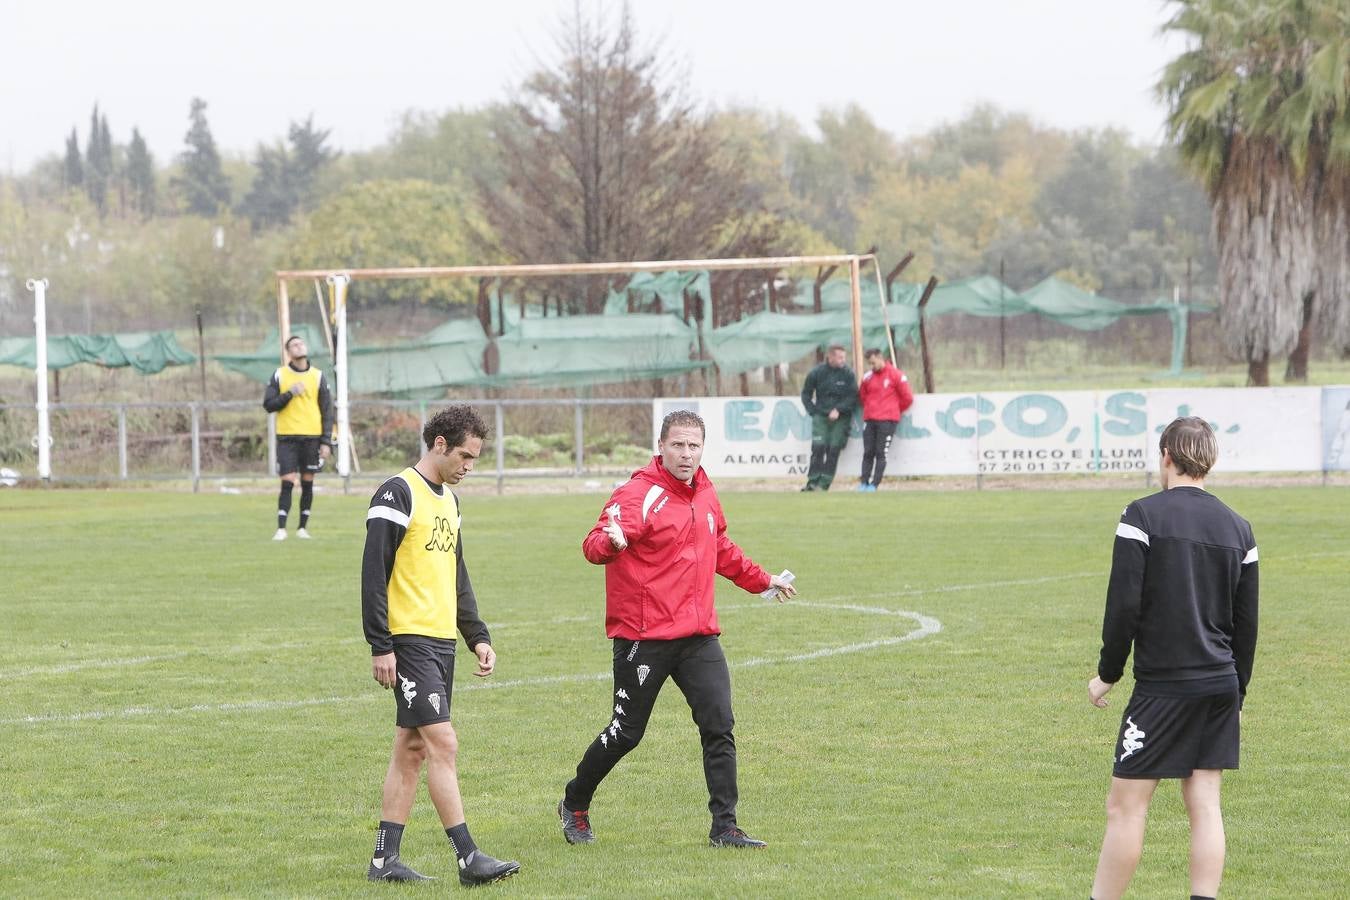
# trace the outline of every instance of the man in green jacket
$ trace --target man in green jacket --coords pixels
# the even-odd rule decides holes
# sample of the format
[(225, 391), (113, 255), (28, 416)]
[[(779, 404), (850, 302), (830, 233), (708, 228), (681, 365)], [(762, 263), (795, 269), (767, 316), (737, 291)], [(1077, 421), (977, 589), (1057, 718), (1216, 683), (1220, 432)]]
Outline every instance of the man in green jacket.
[(801, 397), (806, 413), (812, 417), (812, 449), (807, 481), (802, 491), (828, 490), (834, 478), (839, 456), (849, 437), (853, 414), (857, 402), (858, 386), (854, 372), (845, 365), (846, 353), (844, 346), (834, 344), (828, 348), (826, 362), (816, 366), (806, 377)]

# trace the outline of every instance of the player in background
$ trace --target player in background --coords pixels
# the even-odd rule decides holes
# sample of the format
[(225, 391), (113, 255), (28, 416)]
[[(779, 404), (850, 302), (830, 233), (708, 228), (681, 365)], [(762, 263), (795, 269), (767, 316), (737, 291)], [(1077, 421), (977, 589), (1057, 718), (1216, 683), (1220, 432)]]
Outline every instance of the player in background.
[(362, 565), (362, 612), (365, 637), (371, 648), (372, 678), (387, 689), (393, 688), (397, 713), (392, 755), (383, 786), (382, 814), (367, 877), (373, 881), (428, 881), (400, 860), (401, 839), (419, 781), (422, 764), (426, 762), (428, 790), (457, 859), (460, 882), (465, 885), (485, 884), (517, 873), (519, 862), (498, 860), (478, 850), (468, 830), (457, 775), (457, 737), (450, 720), (457, 628), (476, 657), (476, 677), (490, 677), (497, 662), (487, 628), (481, 620), (464, 560), (459, 502), (450, 489), (469, 474), (480, 455), (487, 428), (473, 408), (460, 405), (446, 408), (428, 421), (421, 436), (427, 451), (416, 464), (384, 482), (373, 495), (366, 518), (367, 532)]
[(853, 372), (846, 364), (846, 352), (843, 346), (835, 344), (828, 348), (825, 362), (813, 368), (804, 381), (801, 398), (805, 411), (812, 421), (812, 442), (807, 481), (800, 491), (828, 491), (834, 478), (840, 453), (849, 439), (853, 413), (858, 400), (858, 382)]
[(308, 522), (312, 505), (314, 476), (331, 453), (331, 437), (334, 421), (334, 406), (328, 384), (321, 370), (309, 363), (305, 339), (292, 335), (284, 343), (289, 362), (276, 370), (266, 387), (263, 406), (270, 413), (276, 413), (276, 451), (281, 482), (277, 515), (277, 528), (272, 540), (281, 541), (287, 538), (286, 524), (292, 504), (292, 492), (298, 482), (301, 486), (300, 524), (295, 534), (298, 538), (309, 539)]
[(864, 423), (862, 467), (859, 490), (865, 492), (876, 492), (885, 472), (889, 447), (902, 416), (913, 405), (913, 393), (905, 373), (889, 362), (880, 349), (869, 349), (864, 354), (868, 367), (858, 388)]
[(748, 592), (772, 592), (779, 602), (796, 594), (788, 574), (772, 576), (748, 558), (726, 534), (727, 524), (713, 484), (700, 466), (706, 432), (701, 418), (687, 410), (666, 415), (659, 435), (659, 454), (613, 493), (581, 546), (587, 561), (605, 567), (607, 636), (612, 639), (614, 692), (604, 726), (588, 746), (558, 806), (564, 838), (571, 844), (594, 842), (588, 811), (595, 790), (619, 761), (640, 743), (661, 687), (669, 677), (685, 696), (699, 730), (711, 816), (710, 844), (719, 847), (765, 847), (738, 827), (736, 816), (738, 794), (730, 678), (714, 604), (714, 576), (720, 574)]
[(1225, 860), (1225, 836), (1220, 804), (1221, 770), (1238, 768), (1240, 712), (1250, 682), (1257, 640), (1258, 584), (1257, 546), (1249, 523), (1204, 489), (1204, 481), (1217, 456), (1216, 435), (1204, 419), (1184, 416), (1167, 425), (1159, 442), (1161, 491), (1128, 504), (1116, 529), (1097, 675), (1090, 680), (1087, 691), (1092, 705), (1104, 707), (1133, 647), (1135, 687), (1121, 720), (1107, 805), (1107, 824), (1092, 891), (1093, 900), (1114, 900), (1124, 894), (1142, 854), (1147, 809), (1160, 779), (1179, 779), (1190, 823), (1190, 890), (1192, 899), (1216, 897)]

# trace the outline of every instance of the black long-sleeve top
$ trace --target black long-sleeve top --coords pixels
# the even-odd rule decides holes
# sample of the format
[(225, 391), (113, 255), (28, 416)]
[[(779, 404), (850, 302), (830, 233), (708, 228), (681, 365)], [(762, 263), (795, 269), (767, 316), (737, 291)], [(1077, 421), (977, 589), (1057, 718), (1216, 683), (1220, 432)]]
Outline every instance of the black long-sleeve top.
[[(364, 634), (374, 656), (388, 653), (394, 650), (393, 637), (389, 630), (388, 607), (388, 584), (393, 572), (398, 549), (407, 531), (407, 527), (387, 517), (368, 517), (362, 568), (362, 611)], [(461, 531), (456, 542), (456, 626), (471, 649), (481, 642), (491, 643), (489, 631), (479, 616), (475, 595), (465, 563), (463, 552), (463, 535)], [(399, 476), (385, 481), (372, 497), (370, 508), (389, 507), (399, 511), (406, 517), (412, 513), (412, 498), (407, 485)], [(426, 484), (437, 494), (449, 489), (444, 485)]]
[(1250, 525), (1218, 499), (1199, 487), (1179, 486), (1135, 501), (1127, 506), (1117, 527), (1104, 621), (1098, 675), (1108, 684), (1120, 680), (1133, 644), (1136, 690), (1156, 689), (1177, 695), (1204, 694), (1234, 675), (1244, 698), (1251, 677), (1257, 638), (1259, 580), (1257, 547)]
[[(321, 441), (330, 444), (336, 418), (335, 413), (335, 404), (326, 374), (320, 371), (317, 396), (311, 401), (317, 403), (321, 418)], [(263, 407), (268, 413), (277, 413), (297, 397), (289, 391), (281, 391), (278, 375), (275, 371), (265, 388)], [(293, 371), (301, 372), (306, 370), (296, 368), (293, 363), (286, 363)], [(302, 398), (296, 402), (305, 402), (306, 398)]]

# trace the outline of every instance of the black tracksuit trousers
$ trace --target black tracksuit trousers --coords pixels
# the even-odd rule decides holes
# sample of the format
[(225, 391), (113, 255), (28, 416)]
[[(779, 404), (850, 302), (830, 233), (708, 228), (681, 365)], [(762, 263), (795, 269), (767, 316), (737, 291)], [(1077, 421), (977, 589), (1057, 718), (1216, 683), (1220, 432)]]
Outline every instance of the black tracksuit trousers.
[(899, 422), (876, 420), (865, 420), (863, 432), (863, 452), (861, 476), (861, 483), (877, 486), (881, 483), (887, 464), (887, 454)]
[(574, 777), (566, 786), (565, 805), (572, 810), (588, 810), (595, 790), (619, 761), (640, 743), (657, 697), (667, 677), (671, 678), (684, 695), (700, 734), (712, 825), (710, 835), (716, 835), (736, 825), (737, 781), (729, 669), (717, 636), (695, 636), (671, 640), (640, 641), (613, 639), (613, 709), (609, 721), (585, 752)]

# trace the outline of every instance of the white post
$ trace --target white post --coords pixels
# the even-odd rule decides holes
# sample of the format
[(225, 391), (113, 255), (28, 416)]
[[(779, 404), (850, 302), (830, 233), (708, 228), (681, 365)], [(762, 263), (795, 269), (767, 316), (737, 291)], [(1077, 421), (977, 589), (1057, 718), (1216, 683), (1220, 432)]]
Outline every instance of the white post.
[(38, 423), (37, 446), (37, 465), (39, 478), (46, 480), (51, 479), (49, 409), (47, 385), (47, 342), (45, 304), (45, 292), (49, 282), (45, 279), (27, 279), (26, 288), (35, 293), (35, 324), (36, 408)]
[(334, 364), (336, 377), (337, 455), (336, 463), (338, 475), (344, 478), (350, 477), (350, 436), (348, 386), (348, 346), (346, 296), (350, 276), (342, 274), (328, 276), (327, 281), (333, 288), (333, 298), (335, 321), (337, 332)]

